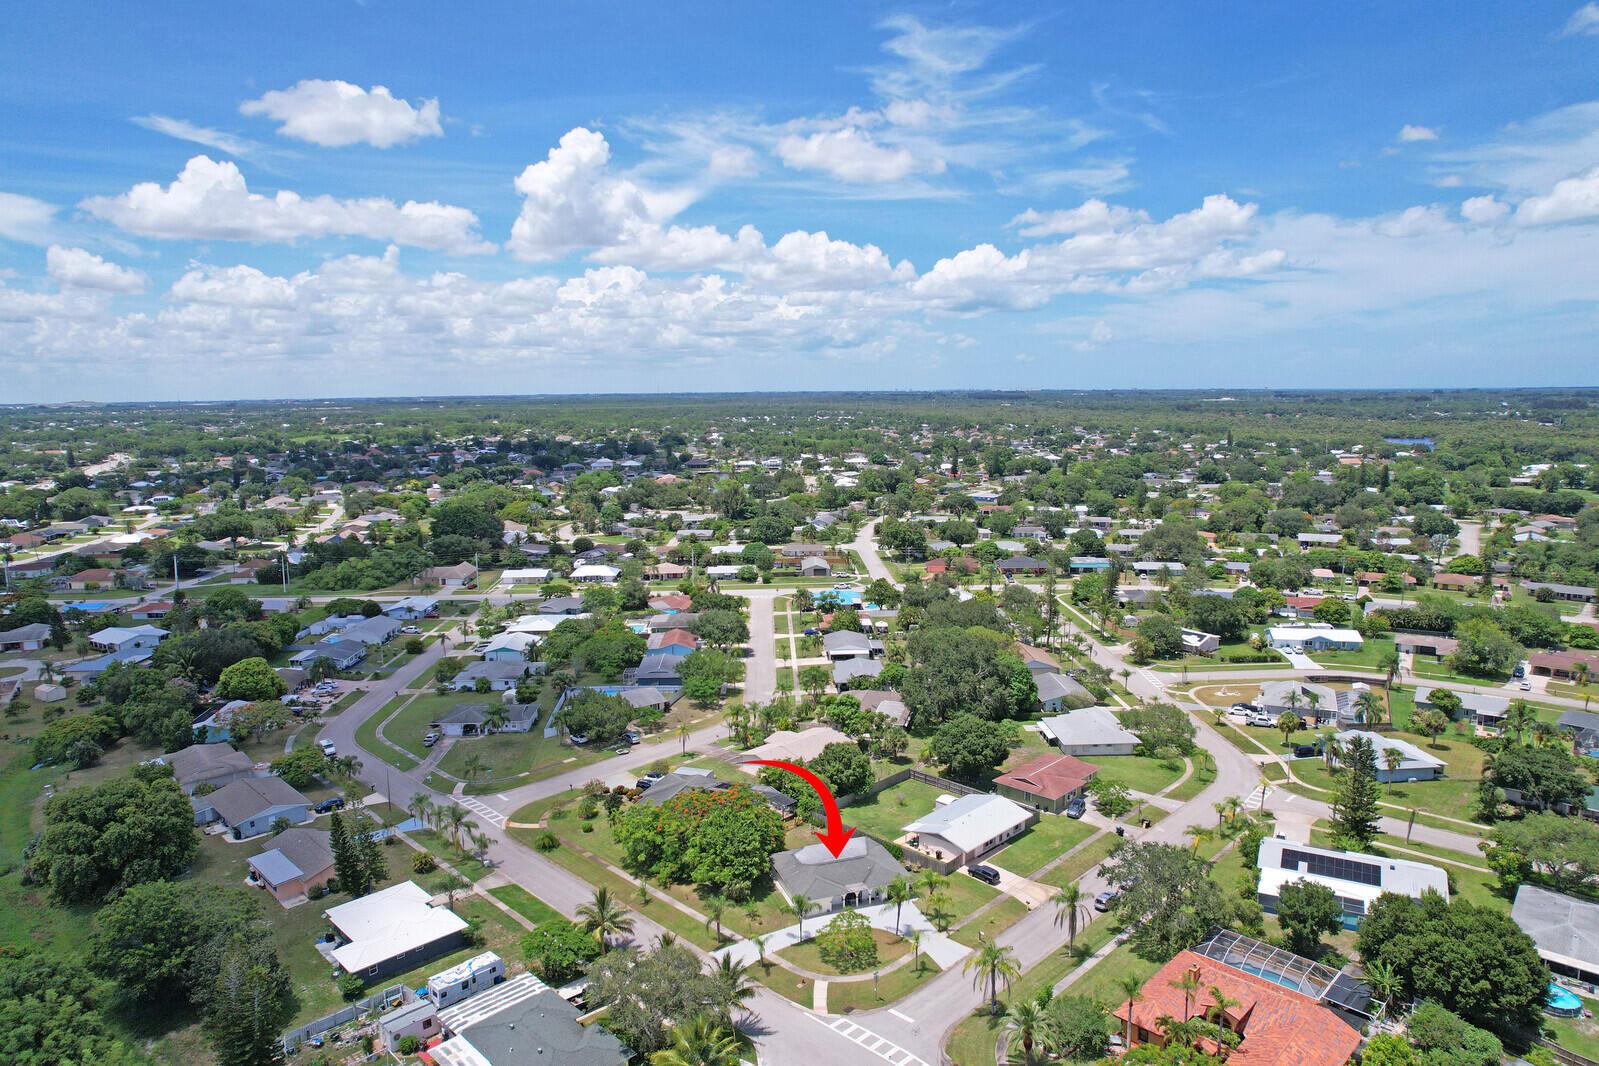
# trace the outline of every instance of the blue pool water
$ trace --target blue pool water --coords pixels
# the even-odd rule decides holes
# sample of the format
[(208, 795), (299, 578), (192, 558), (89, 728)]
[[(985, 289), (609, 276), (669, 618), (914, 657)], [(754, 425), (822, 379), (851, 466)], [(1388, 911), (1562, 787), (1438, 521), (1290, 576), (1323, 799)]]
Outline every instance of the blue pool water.
[(1295, 991), (1302, 991), (1301, 982), (1285, 974), (1252, 964), (1233, 964), (1239, 969)]
[(1576, 995), (1556, 983), (1551, 981), (1546, 999), (1546, 1011), (1557, 1016), (1570, 1017), (1580, 1016), (1582, 1009), (1582, 1002)]
[(109, 601), (71, 601), (60, 603), (62, 609), (74, 609), (88, 613), (101, 613), (113, 607)]
[(590, 686), (591, 690), (603, 695), (610, 696), (615, 696), (619, 695), (625, 690), (626, 686), (618, 685), (600, 685), (596, 686)]

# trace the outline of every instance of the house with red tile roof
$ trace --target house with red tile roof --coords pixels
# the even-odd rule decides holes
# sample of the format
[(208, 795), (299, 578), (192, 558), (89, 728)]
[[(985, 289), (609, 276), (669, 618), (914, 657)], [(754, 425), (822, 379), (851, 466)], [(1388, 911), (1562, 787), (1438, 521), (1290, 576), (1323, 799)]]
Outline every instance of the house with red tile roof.
[(1071, 800), (1084, 794), (1086, 787), (1098, 771), (1098, 767), (1069, 754), (1045, 753), (995, 778), (994, 789), (1001, 796), (1037, 807), (1041, 810), (1056, 813), (1062, 812)]
[[(1224, 1024), (1242, 1038), (1227, 1060), (1233, 1066), (1345, 1066), (1360, 1045), (1361, 1034), (1340, 1016), (1307, 995), (1185, 949), (1163, 966), (1143, 987), (1141, 1000), (1120, 1003), (1114, 1012), (1125, 1031), (1130, 1007), (1132, 1043), (1166, 1043), (1160, 1019), (1202, 1018), (1216, 1003), (1212, 987), (1237, 1004), (1227, 1009)], [(1197, 971), (1199, 991), (1188, 1001), (1179, 983), (1189, 971)], [(1214, 1041), (1202, 1041), (1203, 1049), (1215, 1054)]]

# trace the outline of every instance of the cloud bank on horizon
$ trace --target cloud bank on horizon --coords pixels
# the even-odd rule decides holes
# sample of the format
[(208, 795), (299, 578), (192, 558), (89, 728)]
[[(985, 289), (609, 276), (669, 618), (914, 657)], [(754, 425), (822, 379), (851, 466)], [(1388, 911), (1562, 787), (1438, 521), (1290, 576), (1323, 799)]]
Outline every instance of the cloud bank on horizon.
[[(1425, 38), (1350, 70), (1347, 45), (1424, 14), (1376, 9), (1330, 27), (1290, 27), (1258, 12), (1259, 44), (1224, 64), (1202, 47), (1217, 29), (1188, 23), (1135, 39), (1114, 24), (1124, 13), (987, 25), (901, 11), (819, 7), (810, 31), (753, 10), (738, 24), (631, 25), (615, 48), (584, 43), (576, 9), (536, 33), (395, 25), (359, 9), (337, 18), (374, 39), (339, 65), (239, 28), (238, 54), (198, 57), (163, 38), (148, 78), (130, 64), (95, 66), (97, 34), (54, 12), (9, 45), (0, 91), (27, 101), (0, 160), (0, 358), (13, 400), (840, 387), (1593, 384), (1599, 360), (1599, 92), (1599, 13), (1567, 4), (1487, 13), (1422, 56)], [(1490, 78), (1476, 64), (1495, 45), (1506, 54)], [(465, 37), (478, 63), (443, 62)]]

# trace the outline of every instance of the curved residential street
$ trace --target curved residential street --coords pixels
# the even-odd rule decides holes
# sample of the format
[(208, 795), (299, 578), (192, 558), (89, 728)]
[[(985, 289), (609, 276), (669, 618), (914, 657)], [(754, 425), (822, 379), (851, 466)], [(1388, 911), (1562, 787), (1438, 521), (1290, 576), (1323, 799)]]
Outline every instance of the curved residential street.
[[(419, 773), (399, 771), (357, 745), (355, 730), (442, 657), (437, 644), (388, 678), (373, 684), (361, 699), (327, 724), (322, 733), (342, 750), (362, 756), (361, 781), (401, 805), (420, 792), (436, 803), (457, 802), (494, 841), (488, 854), (499, 875), (522, 885), (569, 916), (593, 894), (591, 885), (503, 833), (507, 820), (524, 805), (581, 785), (599, 775), (640, 769), (681, 744), (676, 736), (643, 745), (626, 754), (496, 794), (446, 797), (425, 786)], [(953, 966), (891, 1006), (842, 1018), (814, 1013), (762, 987), (753, 1001), (754, 1031), (764, 1063), (812, 1066), (824, 1062), (861, 1062), (877, 1056), (900, 1066), (939, 1063), (945, 1032), (981, 1005), (984, 997), (968, 976)], [(1183, 844), (1190, 827), (1210, 824), (1215, 817), (1213, 804), (1231, 796), (1261, 798), (1261, 764), (1218, 733), (1201, 704), (1180, 699), (1198, 728), (1197, 743), (1215, 760), (1216, 778), (1203, 791), (1146, 831), (1129, 831), (1129, 838)], [(746, 694), (751, 702), (767, 702), (775, 694), (776, 668), (773, 601), (788, 589), (762, 587), (738, 592), (750, 600), (750, 654), (746, 660)], [(1054, 907), (1037, 907), (999, 935), (998, 942), (1011, 948), (1024, 971), (1065, 946), (1065, 931), (1055, 925)], [(1127, 690), (1140, 699), (1172, 701), (1171, 681), (1157, 672), (1128, 665), (1121, 649), (1101, 644), (1085, 629), (1092, 659), (1126, 681)], [(1327, 804), (1272, 787), (1262, 801), (1286, 822), (1328, 817)], [(879, 520), (872, 520), (848, 546), (860, 554), (869, 578), (895, 581), (872, 539)], [(1418, 824), (1412, 839), (1458, 850), (1474, 850), (1475, 838)], [(719, 722), (688, 735), (687, 746), (704, 751), (727, 735), (727, 727)], [(636, 938), (647, 943), (664, 931), (645, 914), (636, 912)], [(1246, 681), (1237, 672), (1189, 672), (1187, 684), (1211, 680)], [(1095, 869), (1077, 882), (1091, 896), (1105, 886)], [(1385, 819), (1383, 830), (1403, 836), (1407, 828), (1404, 820)], [(1333, 671), (1272, 671), (1272, 679)], [(1443, 683), (1447, 687), (1476, 692), (1484, 687)]]

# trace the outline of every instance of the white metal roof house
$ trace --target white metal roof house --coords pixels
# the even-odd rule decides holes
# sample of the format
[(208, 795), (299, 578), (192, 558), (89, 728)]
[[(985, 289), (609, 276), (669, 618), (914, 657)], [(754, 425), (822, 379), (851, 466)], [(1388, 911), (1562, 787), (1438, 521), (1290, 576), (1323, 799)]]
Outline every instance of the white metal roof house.
[(619, 568), (603, 564), (583, 564), (574, 568), (570, 575), (570, 579), (575, 582), (590, 583), (610, 583), (616, 581), (620, 573)]
[(108, 627), (91, 635), (89, 641), (92, 646), (107, 651), (118, 651), (137, 648), (154, 648), (169, 632), (149, 624), (132, 627)]
[[(1368, 731), (1348, 730), (1335, 734), (1339, 746), (1347, 745), (1356, 737), (1367, 739), (1375, 752), (1377, 770), (1376, 779), (1381, 782), (1430, 780), (1443, 776), (1446, 766), (1443, 761), (1423, 751), (1415, 745), (1401, 739)], [(1400, 759), (1395, 768), (1390, 769), (1385, 754), (1388, 750), (1398, 751)], [(1336, 751), (1333, 758), (1337, 760)]]
[(946, 794), (938, 797), (934, 811), (904, 827), (906, 833), (919, 837), (918, 847), (924, 851), (931, 850), (955, 858), (962, 865), (972, 862), (1022, 834), (1039, 817), (1037, 812), (1001, 796), (975, 793), (957, 798)]
[(447, 908), (430, 906), (431, 895), (414, 882), (406, 881), (326, 910), (325, 914), (343, 942), (331, 952), (333, 960), (347, 972), (370, 978), (405, 972), (432, 958), (462, 946), (467, 923)]
[(1262, 839), (1258, 854), (1259, 879), (1258, 900), (1267, 912), (1275, 914), (1282, 885), (1303, 881), (1319, 884), (1333, 891), (1343, 907), (1345, 927), (1353, 929), (1379, 896), (1389, 892), (1418, 898), (1428, 890), (1448, 898), (1448, 875), (1438, 867), (1410, 860), (1314, 847), (1277, 837)]
[(1101, 706), (1091, 706), (1044, 718), (1039, 723), (1041, 730), (1047, 739), (1058, 745), (1063, 753), (1079, 756), (1113, 756), (1133, 754), (1140, 743), (1139, 738), (1124, 726), (1109, 708)]
[(1338, 650), (1358, 650), (1363, 646), (1364, 638), (1353, 629), (1313, 625), (1299, 626), (1273, 626), (1266, 631), (1270, 646), (1278, 650), (1303, 653), (1308, 652)]

